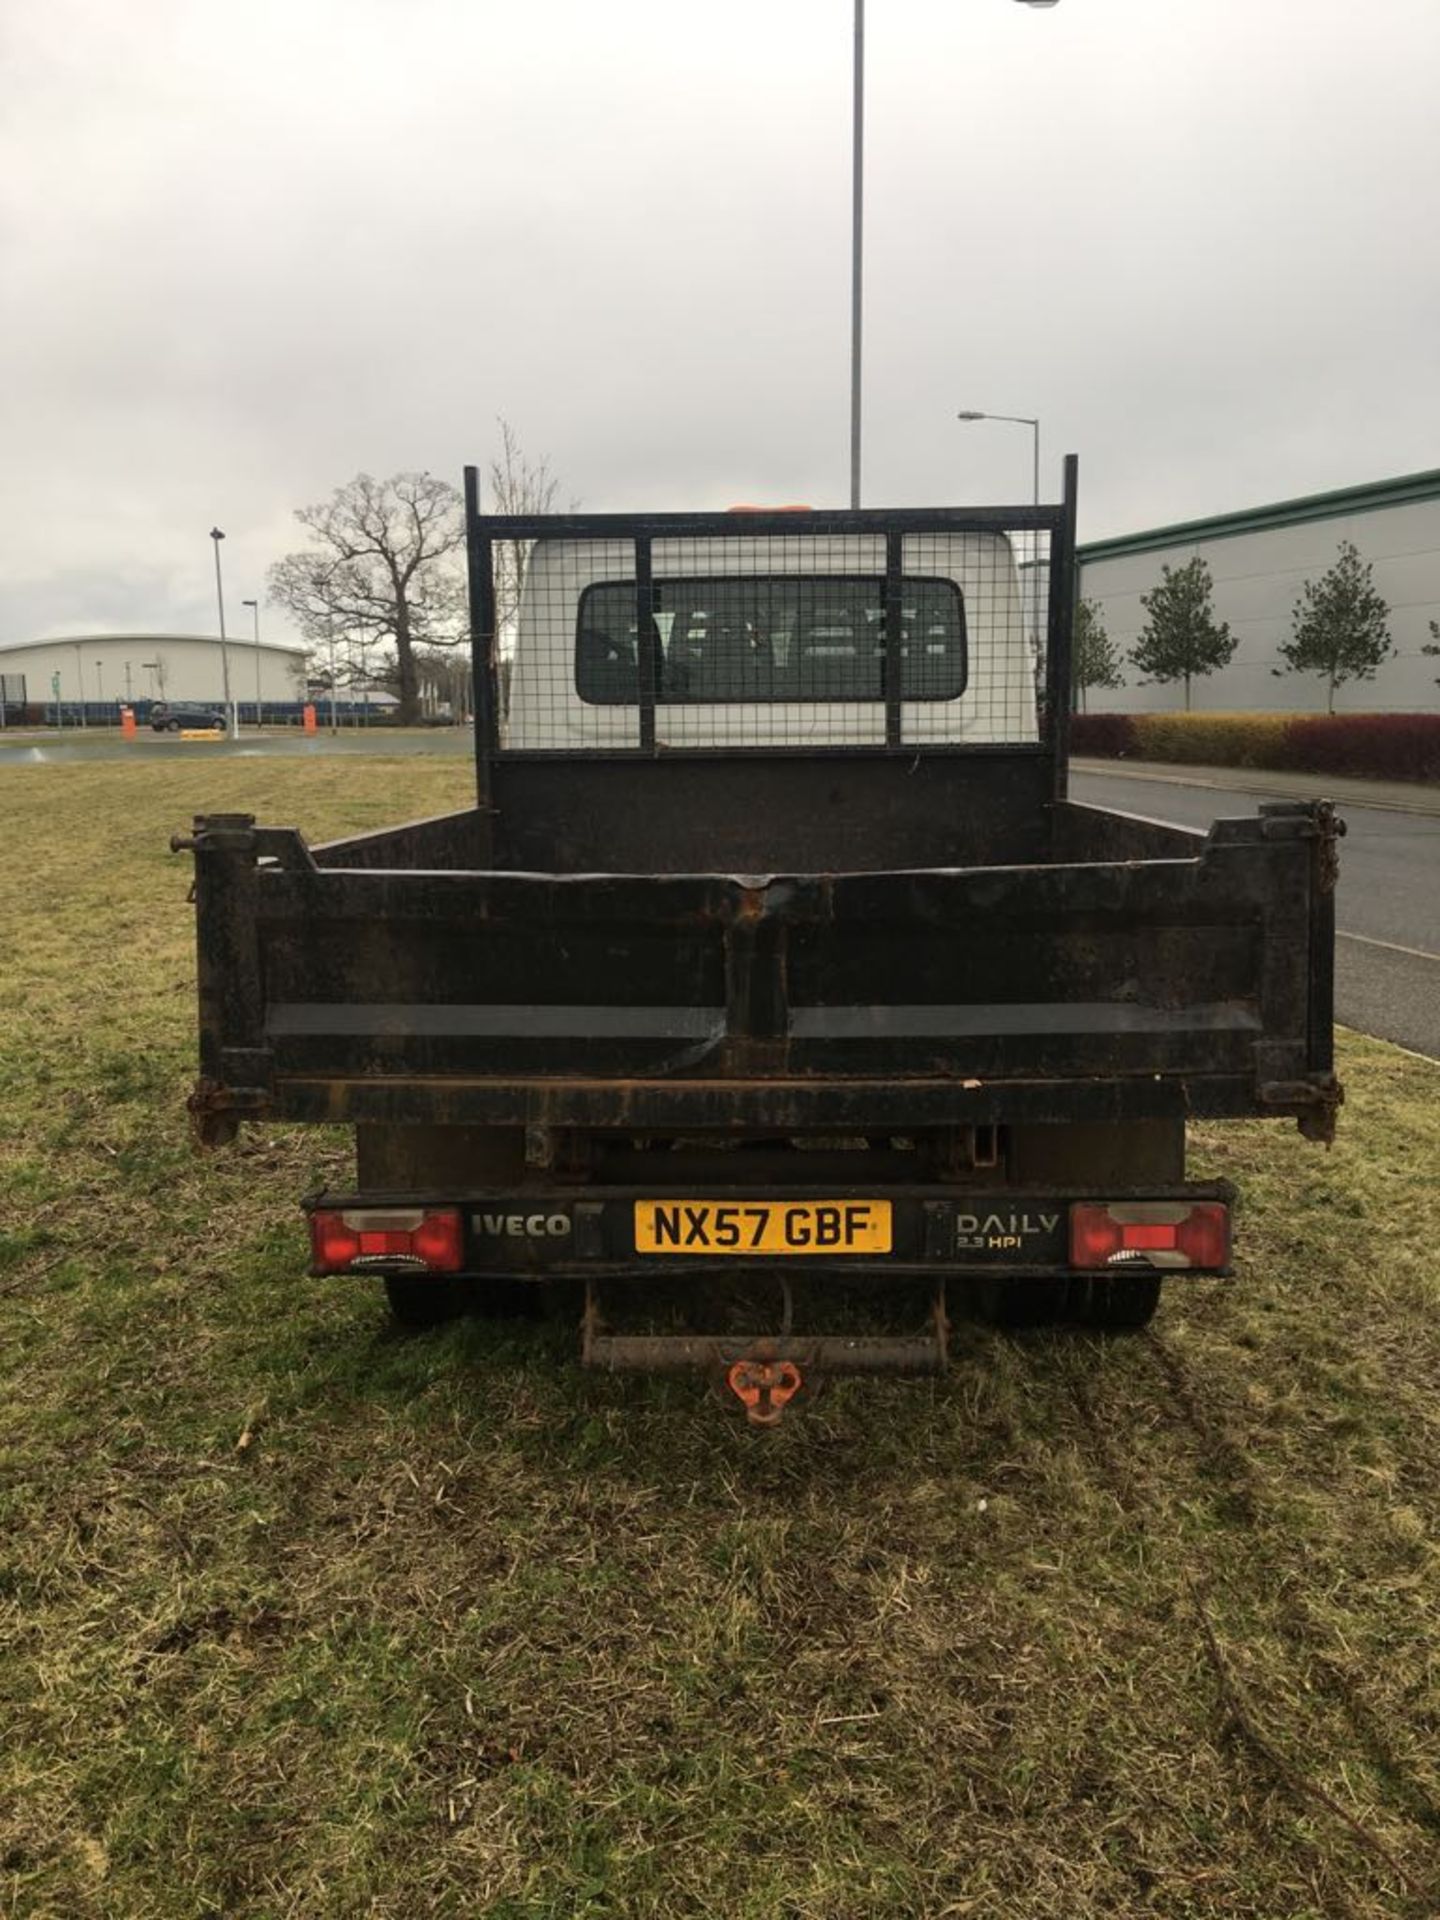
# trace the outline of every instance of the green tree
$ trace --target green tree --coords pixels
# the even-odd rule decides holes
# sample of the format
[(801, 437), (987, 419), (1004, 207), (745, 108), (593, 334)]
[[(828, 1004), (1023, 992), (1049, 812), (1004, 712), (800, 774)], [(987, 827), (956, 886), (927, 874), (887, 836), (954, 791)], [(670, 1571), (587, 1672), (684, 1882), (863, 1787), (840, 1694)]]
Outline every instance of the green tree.
[[(1428, 623), (1433, 642), (1429, 644), (1423, 644), (1420, 650), (1423, 655), (1434, 657), (1440, 656), (1440, 621), (1432, 620)], [(1440, 678), (1435, 684), (1440, 685)]]
[(1328, 710), (1333, 714), (1336, 688), (1350, 680), (1369, 680), (1394, 648), (1388, 630), (1389, 607), (1373, 585), (1373, 565), (1362, 560), (1356, 546), (1348, 540), (1340, 541), (1337, 561), (1318, 582), (1305, 581), (1292, 613), (1292, 639), (1278, 649), (1292, 671), (1321, 673), (1327, 682)]
[(1206, 561), (1198, 555), (1178, 569), (1163, 564), (1161, 582), (1140, 599), (1148, 620), (1130, 657), (1136, 667), (1153, 681), (1165, 682), (1183, 681), (1186, 711), (1190, 710), (1192, 678), (1207, 675), (1228, 664), (1238, 644), (1226, 623), (1216, 620), (1212, 603), (1213, 580)]
[(1098, 603), (1081, 597), (1076, 604), (1073, 637), (1073, 678), (1080, 710), (1086, 710), (1086, 693), (1089, 688), (1118, 689), (1124, 685), (1119, 658), (1104, 624), (1102, 611)]

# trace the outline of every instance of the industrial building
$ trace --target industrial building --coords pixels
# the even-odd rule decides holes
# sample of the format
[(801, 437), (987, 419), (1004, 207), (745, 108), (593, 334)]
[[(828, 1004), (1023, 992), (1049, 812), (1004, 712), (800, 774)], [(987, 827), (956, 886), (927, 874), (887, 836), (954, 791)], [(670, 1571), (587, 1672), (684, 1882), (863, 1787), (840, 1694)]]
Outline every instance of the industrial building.
[[(305, 654), (291, 645), (231, 637), (223, 646), (217, 635), (137, 634), (87, 634), (0, 645), (0, 671), (4, 677), (7, 703), (22, 704), (35, 719), (54, 720), (57, 705), (63, 720), (78, 719), (82, 706), (89, 721), (115, 722), (121, 702), (133, 705), (142, 718), (152, 702), (223, 704), (227, 665), (231, 698), (252, 716), (257, 699), (264, 705), (290, 705), (304, 698)], [(18, 679), (24, 679), (23, 697), (15, 691)]]
[[(1146, 623), (1141, 597), (1160, 582), (1162, 565), (1182, 566), (1199, 553), (1212, 571), (1214, 614), (1229, 625), (1238, 645), (1227, 668), (1191, 682), (1191, 705), (1196, 710), (1326, 711), (1327, 691), (1321, 675), (1292, 673), (1278, 652), (1292, 635), (1292, 611), (1306, 581), (1318, 581), (1335, 563), (1340, 542), (1349, 539), (1373, 568), (1373, 584), (1389, 605), (1389, 631), (1395, 649), (1370, 681), (1349, 682), (1336, 691), (1336, 712), (1440, 710), (1440, 660), (1421, 653), (1432, 640), (1428, 623), (1440, 618), (1440, 470), (1434, 470), (1084, 544), (1079, 548), (1079, 591), (1100, 607), (1104, 625), (1118, 655), (1128, 655)], [(1184, 702), (1181, 684), (1143, 684), (1134, 663), (1121, 661), (1126, 684), (1118, 689), (1089, 688), (1085, 704), (1090, 712), (1175, 710)]]

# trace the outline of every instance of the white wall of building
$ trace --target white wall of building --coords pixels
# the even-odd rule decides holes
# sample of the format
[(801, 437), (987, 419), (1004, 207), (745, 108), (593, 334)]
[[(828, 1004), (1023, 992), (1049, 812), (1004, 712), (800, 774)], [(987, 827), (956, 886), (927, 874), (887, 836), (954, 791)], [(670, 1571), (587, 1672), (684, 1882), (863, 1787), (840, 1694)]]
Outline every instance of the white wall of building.
[[(1214, 610), (1239, 643), (1227, 669), (1191, 682), (1193, 710), (1326, 711), (1328, 694), (1323, 677), (1289, 671), (1278, 650), (1292, 634), (1292, 611), (1306, 580), (1317, 581), (1335, 562), (1340, 541), (1349, 539), (1374, 567), (1374, 585), (1389, 605), (1393, 652), (1371, 681), (1348, 682), (1336, 692), (1335, 711), (1440, 711), (1440, 659), (1424, 657), (1420, 648), (1431, 641), (1428, 622), (1440, 618), (1440, 474), (1393, 483), (1393, 491), (1433, 478), (1433, 496), (1384, 504), (1385, 484), (1210, 521), (1080, 548), (1080, 592), (1100, 605), (1105, 627), (1118, 654), (1129, 654), (1147, 620), (1139, 598), (1160, 583), (1162, 565), (1181, 566), (1199, 553), (1211, 568)], [(1120, 690), (1088, 689), (1087, 711), (1173, 711), (1183, 706), (1183, 684), (1145, 684), (1129, 660), (1121, 663), (1126, 683)], [(1257, 528), (1246, 524), (1268, 515), (1278, 523)]]
[[(50, 640), (0, 647), (0, 672), (25, 676), (27, 705), (52, 702), (52, 674), (59, 672), (61, 702), (74, 703), (83, 697), (87, 703), (120, 701), (130, 697), (137, 701), (166, 699), (172, 702), (220, 703), (223, 699), (224, 671), (219, 638), (165, 635), (102, 635)], [(227, 647), (232, 698), (237, 702), (255, 702), (258, 665), (260, 697), (263, 702), (292, 702), (303, 697), (296, 671), (303, 658), (296, 650), (262, 643), (258, 651), (252, 642), (232, 638)]]

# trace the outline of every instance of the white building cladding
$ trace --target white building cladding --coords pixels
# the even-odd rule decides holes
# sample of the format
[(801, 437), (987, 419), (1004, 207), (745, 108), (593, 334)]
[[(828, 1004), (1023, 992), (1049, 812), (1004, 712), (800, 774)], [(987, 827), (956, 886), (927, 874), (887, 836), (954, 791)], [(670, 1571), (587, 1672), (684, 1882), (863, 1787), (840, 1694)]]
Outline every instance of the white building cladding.
[[(1214, 582), (1213, 606), (1238, 643), (1228, 668), (1191, 682), (1193, 709), (1326, 711), (1327, 693), (1320, 675), (1289, 672), (1278, 650), (1292, 634), (1292, 611), (1306, 580), (1317, 581), (1335, 562), (1340, 541), (1349, 539), (1374, 567), (1374, 584), (1390, 608), (1389, 628), (1394, 650), (1371, 681), (1350, 682), (1336, 691), (1336, 711), (1433, 711), (1440, 707), (1440, 660), (1423, 656), (1431, 620), (1440, 619), (1440, 470), (1427, 472), (1082, 545), (1078, 551), (1080, 593), (1098, 603), (1117, 654), (1129, 654), (1146, 621), (1139, 599), (1160, 581), (1162, 565), (1181, 566), (1198, 553), (1208, 563)], [(1118, 690), (1088, 689), (1087, 710), (1140, 712), (1177, 709), (1184, 703), (1181, 683), (1144, 685), (1132, 662), (1121, 666), (1127, 684)]]
[[(219, 703), (223, 697), (224, 675), (219, 637), (163, 634), (101, 634), (74, 636), (0, 645), (0, 671), (9, 677), (24, 675), (28, 705), (50, 704), (54, 699), (52, 675), (59, 673), (61, 702), (112, 703), (125, 700)], [(293, 702), (302, 698), (303, 653), (291, 647), (262, 642), (258, 651), (253, 642), (236, 636), (227, 642), (231, 693), (237, 703), (254, 704), (258, 671), (261, 702)]]

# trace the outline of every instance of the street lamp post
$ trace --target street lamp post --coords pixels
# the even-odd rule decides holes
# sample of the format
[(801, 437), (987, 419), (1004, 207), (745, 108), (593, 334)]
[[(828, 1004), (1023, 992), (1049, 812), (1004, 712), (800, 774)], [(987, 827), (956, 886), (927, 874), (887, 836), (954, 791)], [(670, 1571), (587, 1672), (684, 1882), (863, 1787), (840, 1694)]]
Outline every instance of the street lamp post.
[[(1039, 505), (1040, 422), (1038, 418), (1023, 416), (1012, 416), (974, 410), (962, 410), (956, 416), (961, 422), (1000, 421), (1028, 426), (1032, 432), (1032, 482), (1033, 504)], [(1044, 4), (1054, 4), (1056, 0), (1044, 0)], [(1031, 4), (1037, 4), (1040, 0), (1031, 0)]]
[(258, 730), (262, 723), (261, 694), (261, 667), (258, 599), (242, 599), (242, 605), (252, 609), (254, 640), (255, 670), (255, 724)]
[(83, 678), (83, 664), (80, 644), (75, 642), (74, 649), (76, 656), (78, 692), (79, 696), (79, 718), (82, 729), (88, 726), (88, 722), (86, 714)]
[[(864, 0), (854, 0), (854, 23), (852, 171), (851, 382), (850, 439), (850, 505), (853, 510), (861, 505), (862, 381), (863, 256), (864, 29)], [(1055, 6), (1059, 0), (1016, 0), (1020, 4), (1040, 11)]]
[[(97, 704), (103, 709), (104, 704), (103, 681), (103, 660), (96, 659), (96, 671)], [(101, 725), (105, 724), (102, 710)]]
[(231, 693), (220, 555), (220, 543), (226, 537), (222, 531), (216, 527), (209, 532), (214, 546), (214, 557), (222, 655), (223, 698), (232, 739), (238, 734), (238, 715)]
[[(970, 423), (991, 420), (1028, 426), (1032, 434), (1032, 490), (1033, 504), (1038, 507), (1040, 499), (1039, 465), (1040, 453), (1040, 421), (1037, 417), (1003, 415), (974, 410), (961, 410), (956, 417), (963, 422)], [(1039, 632), (1039, 611), (1041, 543), (1040, 531), (1036, 527), (1030, 535), (1031, 555), (1029, 628), (1031, 649), (1037, 673), (1040, 669), (1041, 647)], [(1053, 4), (1055, 0), (1032, 0), (1032, 4)]]

